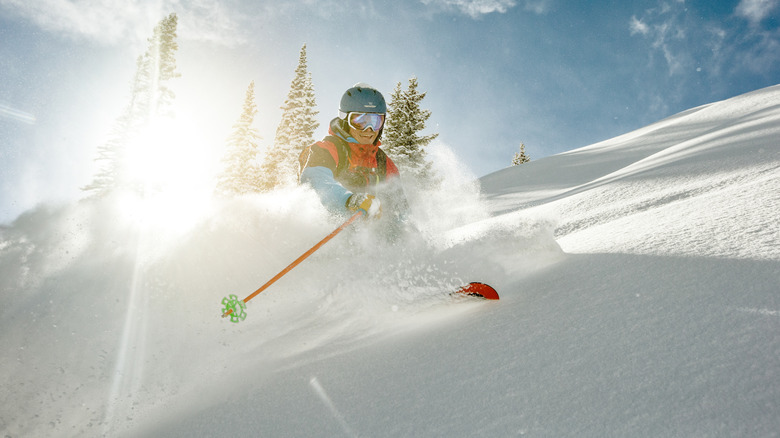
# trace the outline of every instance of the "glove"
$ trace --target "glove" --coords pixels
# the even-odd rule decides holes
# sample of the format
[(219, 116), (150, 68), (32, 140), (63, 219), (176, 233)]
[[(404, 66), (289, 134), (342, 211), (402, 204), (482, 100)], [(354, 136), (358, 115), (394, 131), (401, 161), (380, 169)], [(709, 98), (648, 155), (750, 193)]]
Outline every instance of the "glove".
[(366, 217), (372, 219), (379, 219), (381, 216), (381, 204), (379, 200), (372, 195), (363, 193), (358, 193), (351, 195), (347, 201), (346, 206), (351, 212), (363, 211)]

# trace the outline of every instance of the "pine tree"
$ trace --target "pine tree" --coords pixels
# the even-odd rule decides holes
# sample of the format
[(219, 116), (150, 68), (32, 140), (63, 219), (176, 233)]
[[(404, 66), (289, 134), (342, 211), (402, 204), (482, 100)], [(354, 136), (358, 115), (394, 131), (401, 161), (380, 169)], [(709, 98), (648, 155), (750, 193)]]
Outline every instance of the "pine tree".
[(512, 166), (523, 164), (531, 161), (530, 157), (525, 153), (525, 147), (524, 143), (520, 143), (520, 151), (515, 153), (512, 162)]
[(172, 13), (162, 20), (154, 30), (154, 34), (150, 42), (152, 52), (148, 58), (156, 61), (152, 70), (155, 74), (152, 89), (156, 92), (153, 109), (156, 115), (171, 115), (175, 94), (170, 87), (168, 81), (181, 76), (176, 70), (176, 63), (175, 54), (178, 49), (178, 44), (176, 40), (178, 19), (176, 13)]
[(432, 168), (432, 163), (427, 161), (425, 148), (439, 135), (435, 134), (421, 136), (417, 133), (425, 129), (425, 123), (430, 116), (432, 112), (420, 109), (420, 103), (427, 94), (417, 91), (418, 84), (416, 76), (409, 79), (408, 88), (404, 91), (400, 88), (402, 83), (398, 82), (391, 96), (391, 100), (389, 104), (387, 120), (383, 133), (384, 150), (398, 166), (402, 173), (411, 176), (420, 186), (431, 188), (437, 186), (439, 182)]
[(281, 108), (283, 112), (281, 121), (277, 129), (272, 147), (267, 152), (261, 168), (261, 185), (264, 190), (272, 190), (278, 187), (294, 184), (297, 180), (298, 164), (297, 158), (305, 146), (315, 143), (314, 133), (319, 125), (316, 118), (318, 112), (314, 110), (316, 106), (314, 90), (310, 74), (307, 70), (306, 45), (304, 44), (300, 52), (299, 63), (295, 71), (295, 75), (285, 102)]
[(255, 84), (253, 80), (248, 87), (242, 113), (238, 121), (233, 127), (233, 131), (228, 140), (227, 149), (222, 159), (223, 169), (217, 180), (216, 193), (225, 196), (238, 195), (260, 191), (260, 171), (257, 159), (259, 134), (253, 126), (254, 119), (258, 111), (255, 102)]
[(131, 100), (128, 110), (128, 114), (139, 126), (143, 126), (155, 117), (172, 115), (172, 107), (175, 96), (168, 82), (181, 76), (176, 70), (176, 63), (175, 54), (178, 49), (178, 44), (176, 40), (178, 19), (174, 12), (160, 21), (153, 30), (153, 35), (148, 40), (147, 51), (137, 59), (137, 69), (133, 82), (131, 92)]
[(123, 157), (128, 139), (128, 134), (133, 130), (130, 128), (131, 120), (126, 110), (117, 120), (111, 132), (109, 140), (105, 144), (98, 146), (95, 161), (100, 164), (91, 183), (81, 188), (81, 190), (87, 192), (96, 197), (102, 196), (117, 188), (120, 184), (120, 176), (122, 172), (121, 166), (124, 161)]
[(105, 144), (99, 147), (95, 161), (99, 163), (99, 168), (90, 184), (81, 188), (93, 196), (102, 196), (118, 188), (126, 188), (134, 184), (127, 172), (125, 158), (132, 138), (138, 135), (151, 120), (159, 115), (164, 116), (170, 115), (175, 96), (167, 81), (181, 76), (176, 71), (175, 53), (178, 49), (176, 29), (178, 21), (176, 14), (172, 13), (160, 21), (153, 31), (152, 37), (148, 39), (148, 46), (144, 55), (138, 57), (136, 64), (136, 71), (131, 84), (131, 94), (130, 101), (113, 128), (110, 138)]

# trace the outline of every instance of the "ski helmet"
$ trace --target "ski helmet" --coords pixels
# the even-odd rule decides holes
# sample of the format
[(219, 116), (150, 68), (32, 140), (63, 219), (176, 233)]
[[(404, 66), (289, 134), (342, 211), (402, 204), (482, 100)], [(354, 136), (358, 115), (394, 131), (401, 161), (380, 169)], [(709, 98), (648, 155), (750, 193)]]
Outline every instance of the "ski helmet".
[(378, 113), (385, 114), (387, 111), (385, 100), (381, 93), (373, 87), (364, 83), (358, 83), (346, 91), (341, 98), (339, 109), (339, 115), (343, 120), (349, 112), (359, 112)]

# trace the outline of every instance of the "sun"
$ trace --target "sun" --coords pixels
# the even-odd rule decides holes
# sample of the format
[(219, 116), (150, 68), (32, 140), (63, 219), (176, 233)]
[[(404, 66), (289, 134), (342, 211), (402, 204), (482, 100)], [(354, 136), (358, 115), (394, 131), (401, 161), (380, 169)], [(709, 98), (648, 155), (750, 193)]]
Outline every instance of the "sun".
[(210, 146), (204, 136), (199, 135), (199, 127), (186, 114), (175, 117), (158, 117), (149, 122), (141, 132), (128, 143), (124, 159), (126, 176), (134, 190), (122, 197), (122, 207), (125, 212), (146, 226), (163, 227), (172, 231), (188, 229), (202, 217), (209, 205), (213, 189), (213, 160)]

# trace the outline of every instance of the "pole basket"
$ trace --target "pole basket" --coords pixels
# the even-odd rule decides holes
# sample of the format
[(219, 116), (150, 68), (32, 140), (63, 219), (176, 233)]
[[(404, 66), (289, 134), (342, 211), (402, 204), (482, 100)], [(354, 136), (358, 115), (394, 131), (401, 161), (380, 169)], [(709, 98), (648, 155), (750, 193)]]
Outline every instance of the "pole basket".
[(245, 320), (247, 315), (245, 311), (246, 305), (244, 301), (238, 299), (236, 295), (232, 294), (222, 299), (223, 310), (223, 317), (228, 316), (230, 317), (231, 322), (236, 323)]

